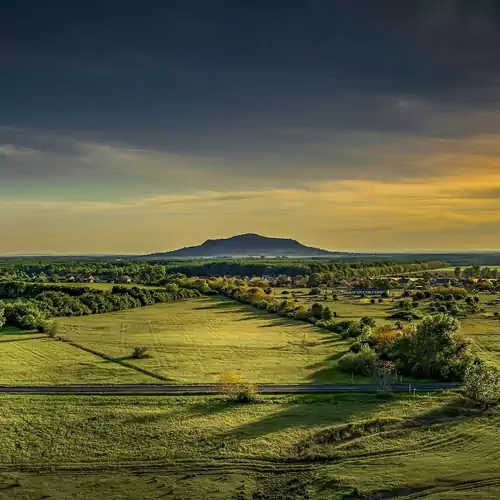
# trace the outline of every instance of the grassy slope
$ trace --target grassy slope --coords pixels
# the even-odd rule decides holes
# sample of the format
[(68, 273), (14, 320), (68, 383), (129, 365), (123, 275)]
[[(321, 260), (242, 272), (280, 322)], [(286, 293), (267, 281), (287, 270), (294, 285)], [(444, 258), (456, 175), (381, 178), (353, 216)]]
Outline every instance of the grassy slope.
[(219, 374), (227, 370), (238, 370), (250, 381), (263, 383), (296, 382), (332, 383), (349, 381), (350, 377), (336, 371), (336, 361), (347, 348), (347, 343), (332, 335), (300, 322), (283, 319), (227, 299), (206, 297), (201, 299), (164, 304), (120, 312), (76, 318), (63, 318), (59, 320), (62, 334), (75, 341), (112, 356), (119, 357), (129, 355), (134, 346), (143, 345), (150, 347), (151, 359), (130, 361), (137, 365), (169, 378), (172, 383), (203, 383), (216, 381)]
[[(500, 320), (493, 317), (493, 313), (500, 310), (500, 304), (494, 305), (488, 304), (499, 296), (484, 293), (480, 293), (481, 307), (485, 308), (485, 313), (479, 313), (460, 320), (462, 332), (474, 340), (483, 356), (500, 366)], [(388, 322), (394, 322), (386, 318), (392, 314), (391, 310), (395, 304), (389, 300), (380, 303), (371, 304), (369, 299), (363, 299), (340, 297), (338, 301), (333, 301), (330, 294), (327, 301), (318, 296), (308, 296), (306, 291), (298, 289), (299, 295), (297, 295), (299, 303), (309, 306), (314, 302), (318, 302), (324, 305), (328, 305), (333, 311), (337, 312), (342, 320), (358, 320), (364, 316), (374, 317), (379, 325)], [(282, 290), (278, 288), (274, 291), (279, 298), (292, 298), (291, 295), (279, 295)]]
[(158, 383), (156, 379), (115, 363), (111, 363), (91, 354), (65, 343), (52, 340), (41, 334), (26, 334), (13, 329), (0, 333), (0, 357), (1, 361), (0, 378), (0, 384), (9, 385), (32, 385), (84, 383), (94, 384)]
[[(372, 395), (265, 397), (260, 403), (246, 406), (232, 405), (215, 397), (116, 397), (0, 396), (0, 464), (5, 470), (0, 479), (1, 498), (14, 499), (40, 498), (49, 493), (53, 499), (74, 498), (142, 498), (207, 499), (344, 498), (352, 493), (378, 495), (373, 498), (412, 498), (419, 490), (421, 497), (440, 499), (498, 498), (500, 491), (500, 417), (455, 410), (452, 395), (409, 397), (388, 400)], [(11, 472), (25, 467), (40, 468), (47, 472), (39, 476)], [(70, 469), (63, 473), (57, 470), (48, 471), (50, 466)], [(71, 469), (88, 470), (85, 475), (71, 473)], [(358, 424), (349, 431), (348, 422)], [(18, 477), (22, 486), (15, 486)]]

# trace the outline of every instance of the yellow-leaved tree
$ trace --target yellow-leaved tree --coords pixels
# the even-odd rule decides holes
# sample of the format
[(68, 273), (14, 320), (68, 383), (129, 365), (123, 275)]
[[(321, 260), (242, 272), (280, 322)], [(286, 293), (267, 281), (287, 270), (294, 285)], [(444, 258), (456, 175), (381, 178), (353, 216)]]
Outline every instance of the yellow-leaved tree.
[(234, 371), (227, 371), (220, 375), (217, 383), (219, 392), (227, 396), (235, 401), (244, 402), (251, 402), (256, 400), (257, 396), (257, 387), (253, 384), (246, 383), (243, 376)]

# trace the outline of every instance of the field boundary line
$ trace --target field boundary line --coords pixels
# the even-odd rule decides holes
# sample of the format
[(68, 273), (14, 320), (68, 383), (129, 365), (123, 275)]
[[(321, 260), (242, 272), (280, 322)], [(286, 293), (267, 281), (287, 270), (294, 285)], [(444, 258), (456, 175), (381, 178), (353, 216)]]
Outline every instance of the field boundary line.
[(65, 339), (61, 339), (61, 341), (87, 352), (99, 357), (107, 361), (115, 363), (134, 370), (141, 373), (163, 381), (169, 381), (168, 378), (145, 369), (134, 365), (124, 360), (117, 359), (113, 357), (73, 341)]

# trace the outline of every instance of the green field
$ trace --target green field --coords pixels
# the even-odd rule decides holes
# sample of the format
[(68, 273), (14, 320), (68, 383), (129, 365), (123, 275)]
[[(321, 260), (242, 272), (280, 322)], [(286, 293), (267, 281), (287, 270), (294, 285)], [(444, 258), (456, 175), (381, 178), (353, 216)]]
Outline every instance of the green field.
[(0, 384), (7, 385), (25, 385), (76, 384), (80, 383), (98, 384), (156, 383), (156, 379), (116, 363), (111, 363), (66, 343), (53, 340), (41, 334), (22, 333), (15, 329), (8, 329), (0, 332), (0, 357), (1, 361), (0, 378)]
[(61, 334), (73, 341), (110, 356), (122, 359), (130, 355), (135, 346), (149, 346), (151, 359), (129, 360), (130, 363), (167, 378), (170, 383), (200, 383), (215, 382), (221, 373), (228, 370), (237, 370), (249, 381), (264, 383), (294, 382), (330, 383), (351, 381), (351, 377), (336, 371), (336, 360), (347, 350), (348, 344), (336, 336), (300, 322), (285, 319), (224, 298), (206, 297), (194, 300), (175, 302), (119, 312), (82, 317), (64, 318), (58, 320)]
[[(334, 301), (329, 292), (327, 300), (323, 300), (323, 296), (308, 296), (308, 289), (288, 289), (289, 292), (296, 292), (295, 296), (299, 303), (309, 308), (314, 302), (318, 302), (329, 307), (338, 314), (340, 320), (358, 320), (364, 316), (369, 316), (376, 319), (378, 325), (394, 322), (388, 319), (400, 298), (400, 291), (397, 295), (392, 295), (382, 303), (378, 303), (372, 304), (368, 298), (357, 298), (338, 295), (338, 300)], [(500, 320), (493, 317), (493, 313), (500, 310), (500, 303), (490, 304), (500, 296), (483, 293), (478, 293), (482, 306), (485, 311), (460, 320), (462, 332), (476, 343), (482, 356), (486, 357), (500, 366)], [(283, 288), (275, 288), (274, 293), (280, 299), (294, 300), (291, 294), (282, 295)], [(422, 312), (425, 310), (420, 307), (418, 311)]]
[[(216, 397), (0, 396), (0, 488), (2, 499), (130, 499), (267, 499), (425, 498), (434, 499), (497, 499), (500, 492), (500, 414), (486, 415), (456, 403), (456, 395), (402, 396), (392, 399), (360, 394), (327, 396), (263, 397), (260, 402), (249, 405), (232, 404)], [(33, 472), (17, 472), (27, 468)]]

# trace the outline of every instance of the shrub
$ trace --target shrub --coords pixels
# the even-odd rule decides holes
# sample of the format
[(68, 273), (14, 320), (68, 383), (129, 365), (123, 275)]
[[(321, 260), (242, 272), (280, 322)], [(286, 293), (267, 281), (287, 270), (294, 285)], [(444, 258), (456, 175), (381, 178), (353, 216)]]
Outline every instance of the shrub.
[(143, 359), (148, 358), (150, 357), (148, 353), (147, 354), (148, 348), (147, 346), (136, 346), (133, 351), (132, 356), (133, 359)]
[(339, 359), (338, 366), (343, 372), (356, 374), (366, 376), (373, 374), (379, 360), (377, 353), (368, 346), (364, 346), (358, 353), (348, 352)]
[(381, 293), (381, 297), (384, 298), (388, 298), (389, 296), (389, 292), (385, 291)]
[(381, 298), (379, 298), (378, 301), (379, 303), (383, 303), (383, 299)]
[(353, 353), (358, 353), (360, 352), (362, 348), (362, 344), (358, 341), (355, 342), (350, 345), (350, 346), (349, 350)]
[(280, 293), (283, 295), (287, 295), (291, 293), (287, 290), (285, 290)]
[(321, 314), (322, 319), (326, 321), (330, 321), (333, 316), (331, 309), (327, 306), (325, 306), (322, 311)]
[(376, 300), (377, 299), (374, 298), (370, 299), (370, 303), (373, 304), (377, 303), (376, 302)]
[(48, 335), (52, 338), (54, 338), (57, 334), (59, 330), (57, 323), (54, 321), (49, 321), (45, 320), (47, 321), (42, 321), (38, 326), (38, 332), (47, 334)]
[(477, 405), (484, 407), (499, 403), (500, 401), (500, 371), (494, 367), (485, 364), (481, 362), (470, 366), (466, 373), (464, 383), (464, 391), (467, 397), (473, 401)]
[(294, 319), (301, 321), (307, 321), (309, 316), (310, 316), (310, 310), (303, 307), (300, 307), (295, 310), (294, 315)]
[(314, 303), (311, 307), (311, 315), (313, 318), (320, 319), (322, 318), (323, 308), (323, 306), (322, 305), (318, 303)]
[(257, 400), (257, 389), (256, 385), (245, 383), (244, 377), (234, 371), (227, 371), (219, 376), (218, 383), (218, 389), (220, 393), (227, 396), (231, 399), (238, 402), (247, 403), (252, 402)]
[(258, 401), (258, 392), (256, 384), (244, 384), (236, 393), (234, 398), (236, 402), (243, 403), (250, 403)]
[(360, 324), (368, 326), (372, 328), (376, 326), (376, 321), (373, 317), (365, 316), (360, 319)]
[(406, 311), (402, 310), (404, 311), (399, 311), (390, 316), (391, 319), (394, 319), (406, 321), (412, 321), (415, 319), (420, 319), (421, 315), (418, 313), (414, 311)]
[(319, 295), (321, 292), (320, 288), (316, 287), (314, 287), (309, 291), (309, 295)]

